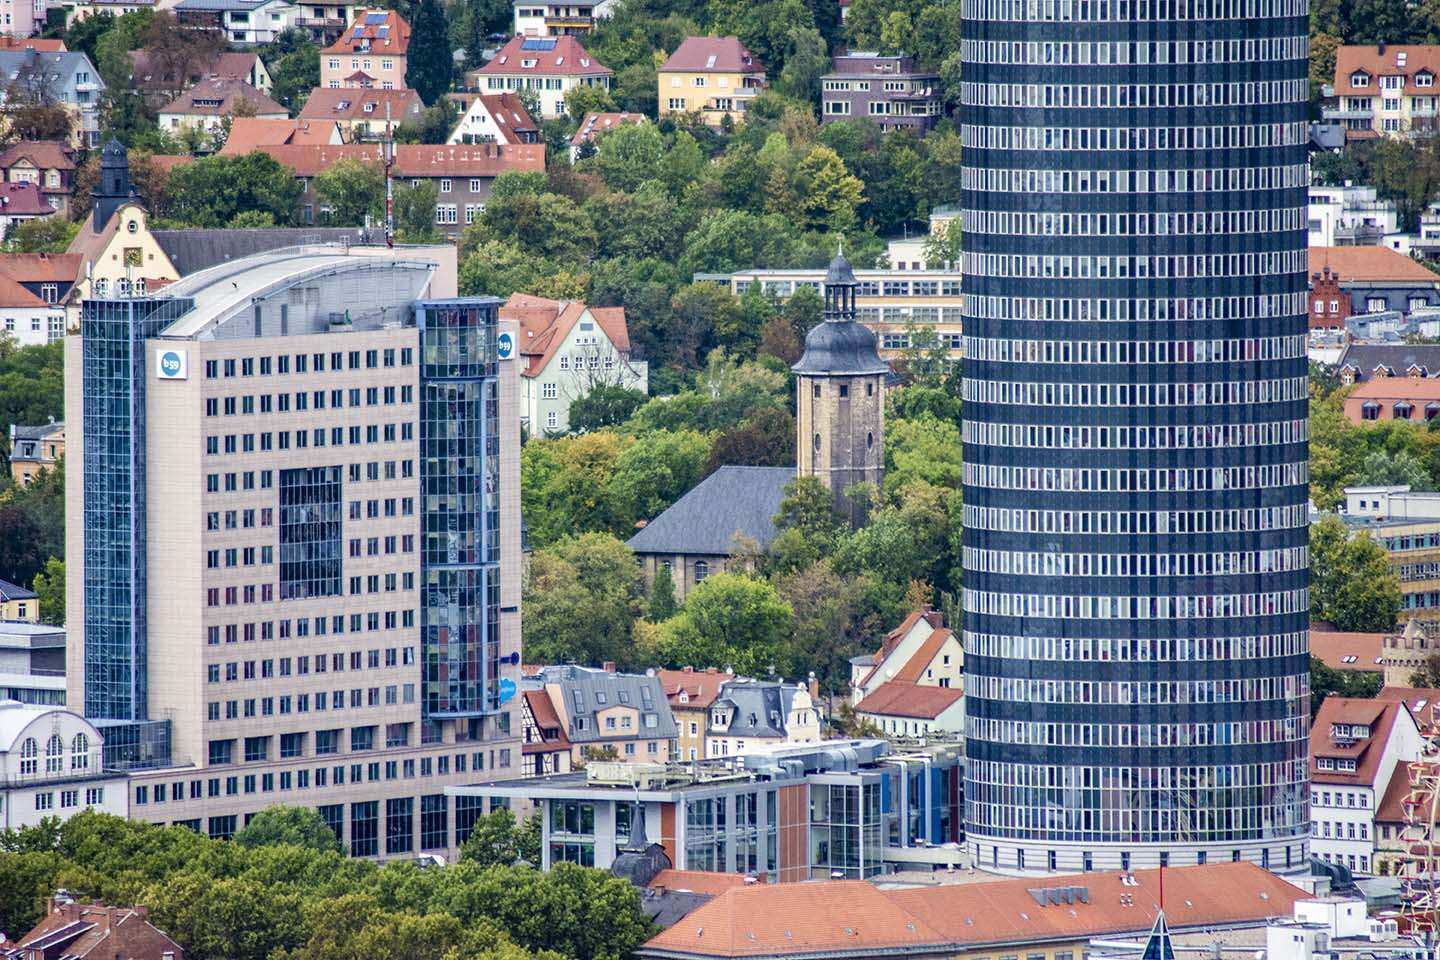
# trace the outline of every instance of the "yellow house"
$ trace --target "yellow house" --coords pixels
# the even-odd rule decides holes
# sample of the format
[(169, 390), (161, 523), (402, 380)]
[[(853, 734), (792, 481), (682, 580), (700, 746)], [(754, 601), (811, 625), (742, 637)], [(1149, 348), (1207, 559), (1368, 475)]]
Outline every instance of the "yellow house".
[(726, 115), (736, 122), (743, 119), (750, 103), (767, 85), (765, 69), (736, 36), (723, 37), (687, 37), (658, 71), (658, 102), (660, 115), (695, 113), (708, 125), (719, 126)]
[(64, 422), (52, 422), (36, 426), (13, 424), (9, 427), (11, 476), (15, 483), (22, 486), (28, 485), (44, 470), (53, 468), (64, 455), (65, 441)]
[(37, 596), (33, 591), (15, 584), (0, 580), (0, 621), (36, 623), (39, 618), (39, 602)]
[(80, 301), (93, 294), (100, 297), (139, 295), (180, 279), (180, 273), (151, 231), (148, 211), (138, 202), (123, 202), (97, 231), (94, 225), (95, 217), (93, 212), (70, 245), (67, 252), (83, 254), (85, 266), (67, 298), (67, 326), (73, 327), (78, 322)]

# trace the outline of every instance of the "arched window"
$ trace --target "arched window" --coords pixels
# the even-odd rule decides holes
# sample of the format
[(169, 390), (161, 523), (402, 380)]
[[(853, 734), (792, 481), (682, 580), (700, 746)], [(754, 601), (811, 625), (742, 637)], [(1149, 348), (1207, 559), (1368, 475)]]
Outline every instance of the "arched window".
[(36, 774), (38, 767), (38, 756), (39, 752), (37, 742), (33, 737), (25, 739), (21, 749), (21, 767), (20, 772), (22, 776)]
[(86, 770), (89, 766), (89, 744), (88, 737), (83, 732), (76, 734), (72, 741), (71, 752), (71, 770)]
[(64, 748), (63, 739), (57, 734), (53, 734), (47, 742), (46, 753), (46, 773), (55, 773), (63, 771)]
[(694, 578), (696, 583), (702, 582), (708, 575), (708, 562), (701, 560), (694, 563)]

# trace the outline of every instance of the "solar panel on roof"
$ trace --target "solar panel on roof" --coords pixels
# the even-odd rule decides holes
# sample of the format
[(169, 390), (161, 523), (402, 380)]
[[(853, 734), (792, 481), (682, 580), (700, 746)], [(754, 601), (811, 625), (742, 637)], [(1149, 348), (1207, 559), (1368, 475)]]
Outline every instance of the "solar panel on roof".
[(382, 26), (377, 28), (376, 32), (377, 38), (384, 39), (388, 38), (388, 26)]
[(551, 38), (530, 38), (522, 41), (522, 50), (529, 51), (551, 51), (555, 49), (556, 43), (555, 39)]
[(374, 24), (385, 23), (387, 14), (383, 13), (367, 13), (365, 19), (365, 24)]

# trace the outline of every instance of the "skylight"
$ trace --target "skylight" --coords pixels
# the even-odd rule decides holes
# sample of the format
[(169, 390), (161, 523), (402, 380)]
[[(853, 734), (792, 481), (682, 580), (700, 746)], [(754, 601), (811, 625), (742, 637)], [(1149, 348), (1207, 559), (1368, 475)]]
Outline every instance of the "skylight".
[(717, 58), (715, 54), (712, 54), (707, 57), (706, 65), (706, 69), (710, 69), (714, 68)]

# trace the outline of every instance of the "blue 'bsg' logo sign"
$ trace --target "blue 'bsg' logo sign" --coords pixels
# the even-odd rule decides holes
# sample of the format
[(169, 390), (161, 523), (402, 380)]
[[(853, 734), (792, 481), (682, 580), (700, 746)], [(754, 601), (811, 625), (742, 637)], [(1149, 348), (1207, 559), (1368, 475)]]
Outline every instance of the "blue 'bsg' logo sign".
[(504, 704), (514, 697), (517, 691), (517, 686), (514, 680), (510, 678), (501, 678), (498, 687), (499, 701)]
[(187, 367), (187, 356), (183, 350), (163, 350), (157, 354), (157, 376), (162, 379), (186, 379), (188, 374)]
[(506, 360), (510, 359), (514, 351), (514, 339), (512, 334), (508, 332), (502, 332), (497, 337), (497, 355), (499, 360)]

